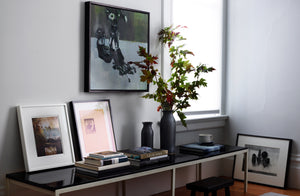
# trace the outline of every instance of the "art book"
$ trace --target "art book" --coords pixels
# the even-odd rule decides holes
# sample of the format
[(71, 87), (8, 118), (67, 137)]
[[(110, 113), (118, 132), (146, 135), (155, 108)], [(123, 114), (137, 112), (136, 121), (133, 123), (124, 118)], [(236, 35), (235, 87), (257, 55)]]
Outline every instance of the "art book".
[(147, 158), (159, 156), (164, 155), (168, 155), (168, 150), (161, 149), (157, 149), (149, 147), (144, 147), (138, 147), (131, 149), (122, 150), (121, 152), (123, 152), (128, 158), (137, 159), (147, 159)]
[(209, 146), (198, 144), (200, 143), (192, 143), (188, 144), (180, 145), (179, 148), (180, 152), (184, 153), (201, 154), (209, 153), (210, 152), (222, 150), (224, 147), (225, 146), (220, 144), (208, 145)]

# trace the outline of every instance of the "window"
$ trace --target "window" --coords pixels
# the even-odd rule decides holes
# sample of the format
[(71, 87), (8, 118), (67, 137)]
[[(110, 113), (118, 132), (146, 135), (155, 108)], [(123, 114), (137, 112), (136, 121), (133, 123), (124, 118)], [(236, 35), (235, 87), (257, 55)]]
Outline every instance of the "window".
[(173, 0), (172, 3), (171, 18), (171, 22), (174, 26), (179, 25), (183, 25), (189, 27), (181, 31), (182, 35), (187, 38), (186, 48), (194, 52), (195, 56), (191, 59), (192, 63), (196, 65), (200, 63), (206, 64), (215, 68), (216, 69), (213, 73), (204, 74), (203, 76), (207, 81), (208, 87), (199, 88), (199, 99), (195, 101), (191, 101), (192, 106), (185, 111), (188, 116), (193, 115), (216, 114), (220, 114), (221, 106), (222, 82), (222, 70), (223, 56), (222, 52), (223, 42), (223, 0)]

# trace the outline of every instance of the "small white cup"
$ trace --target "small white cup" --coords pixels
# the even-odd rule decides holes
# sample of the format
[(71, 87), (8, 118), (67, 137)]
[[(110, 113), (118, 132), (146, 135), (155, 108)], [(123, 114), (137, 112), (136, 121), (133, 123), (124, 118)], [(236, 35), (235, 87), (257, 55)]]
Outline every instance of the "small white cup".
[(209, 143), (213, 142), (213, 135), (211, 134), (199, 134), (199, 142), (200, 144), (205, 143)]

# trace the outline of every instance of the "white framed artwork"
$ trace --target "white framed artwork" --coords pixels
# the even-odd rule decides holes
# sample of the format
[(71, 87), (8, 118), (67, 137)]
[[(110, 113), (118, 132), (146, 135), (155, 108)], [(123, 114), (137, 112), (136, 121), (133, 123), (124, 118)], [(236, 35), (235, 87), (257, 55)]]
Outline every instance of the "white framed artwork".
[(56, 104), (52, 105), (40, 105), (22, 106), (18, 106), (17, 110), (19, 125), (23, 154), (26, 172), (29, 172), (71, 165), (75, 164), (75, 159), (69, 121), (66, 104)]

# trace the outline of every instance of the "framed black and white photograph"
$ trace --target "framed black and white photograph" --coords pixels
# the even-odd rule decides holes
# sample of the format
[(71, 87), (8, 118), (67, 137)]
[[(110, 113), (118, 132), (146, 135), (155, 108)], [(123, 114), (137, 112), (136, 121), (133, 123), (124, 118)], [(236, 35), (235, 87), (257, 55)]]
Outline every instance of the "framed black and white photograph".
[(66, 104), (57, 104), (55, 105), (48, 105), (26, 106), (18, 106), (17, 108), (19, 127), (26, 172), (28, 172), (65, 166), (73, 165), (75, 162), (72, 139), (69, 122)]
[(149, 12), (101, 4), (94, 2), (86, 2), (85, 5), (85, 61), (85, 92), (91, 92), (114, 91), (148, 91), (148, 83), (140, 81), (141, 69), (133, 64), (129, 64), (130, 61), (138, 61), (142, 60), (137, 53), (140, 45), (149, 51)]
[(93, 153), (103, 151), (117, 151), (114, 133), (110, 105), (110, 100), (99, 100), (95, 101), (72, 101), (72, 108), (75, 121), (80, 148), (81, 159), (88, 156), (90, 152)]
[[(250, 182), (273, 186), (276, 187), (285, 188), (286, 184), (286, 178), (292, 141), (291, 139), (279, 138), (260, 136), (241, 134), (237, 134), (237, 146), (246, 147), (248, 148), (248, 178)], [(244, 176), (244, 160), (242, 156), (237, 156), (235, 160), (234, 173), (234, 178), (242, 180)]]

